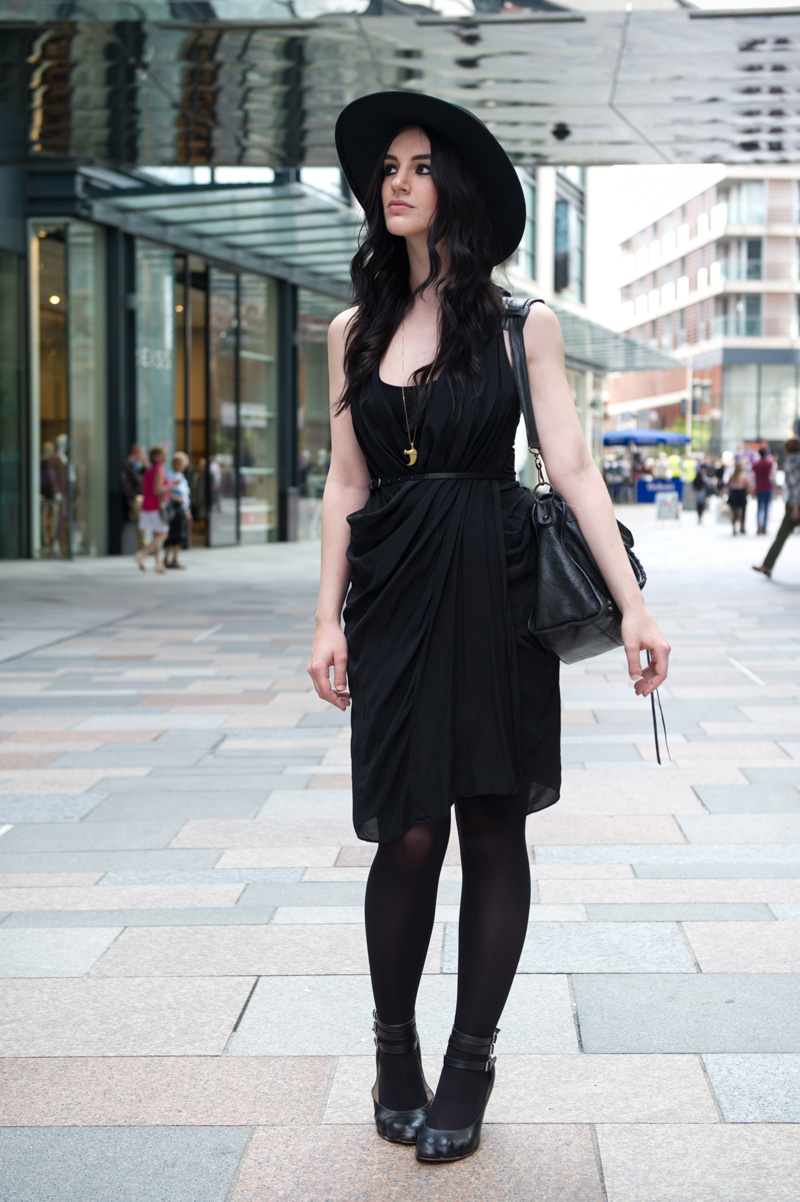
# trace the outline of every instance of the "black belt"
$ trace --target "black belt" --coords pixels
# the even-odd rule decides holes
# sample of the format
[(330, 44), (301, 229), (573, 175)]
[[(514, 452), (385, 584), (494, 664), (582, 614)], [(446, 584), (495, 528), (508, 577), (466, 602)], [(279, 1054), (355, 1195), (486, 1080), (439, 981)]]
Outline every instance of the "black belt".
[(375, 478), (369, 481), (369, 491), (376, 491), (384, 486), (431, 480), (481, 480), (516, 481), (517, 477), (515, 472), (495, 473), (467, 472), (436, 472), (411, 474), (388, 478)]

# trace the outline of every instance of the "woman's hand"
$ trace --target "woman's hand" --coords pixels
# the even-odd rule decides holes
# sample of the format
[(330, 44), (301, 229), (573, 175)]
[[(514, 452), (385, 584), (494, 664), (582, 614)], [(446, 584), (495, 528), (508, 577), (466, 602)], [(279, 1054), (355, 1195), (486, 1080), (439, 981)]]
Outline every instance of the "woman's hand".
[[(668, 661), (671, 648), (648, 609), (643, 604), (625, 612), (622, 621), (622, 636), (631, 678), (635, 683), (635, 693), (640, 696), (648, 696), (666, 679), (668, 668)], [(651, 661), (643, 670), (641, 664), (641, 654), (642, 650), (650, 652)]]
[[(346, 671), (348, 656), (348, 650), (345, 636), (338, 622), (319, 623), (312, 647), (311, 658), (307, 669), (319, 697), (343, 711), (350, 705), (350, 695), (347, 689)], [(330, 673), (331, 666), (334, 670), (333, 684), (331, 686)]]

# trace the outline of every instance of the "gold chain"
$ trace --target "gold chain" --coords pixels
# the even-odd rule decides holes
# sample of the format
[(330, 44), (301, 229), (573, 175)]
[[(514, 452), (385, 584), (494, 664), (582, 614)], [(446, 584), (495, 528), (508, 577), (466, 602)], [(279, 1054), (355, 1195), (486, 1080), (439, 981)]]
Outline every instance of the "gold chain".
[[(404, 319), (401, 323), (401, 392), (409, 443), (408, 449), (404, 450), (403, 454), (408, 457), (408, 465), (412, 466), (416, 463), (418, 456), (414, 443), (418, 427), (418, 422), (416, 423), (413, 438), (411, 434), (406, 404), (405, 389), (404, 384), (405, 380), (404, 355)], [(435, 357), (425, 382), (426, 387), (430, 380), (436, 360)]]

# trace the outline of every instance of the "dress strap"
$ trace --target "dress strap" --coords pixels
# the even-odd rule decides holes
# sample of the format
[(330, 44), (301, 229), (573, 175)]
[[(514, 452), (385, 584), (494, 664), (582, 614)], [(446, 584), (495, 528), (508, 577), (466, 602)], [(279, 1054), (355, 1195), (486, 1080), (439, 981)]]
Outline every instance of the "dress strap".
[(439, 473), (427, 473), (409, 474), (388, 478), (373, 478), (369, 483), (369, 491), (375, 491), (385, 486), (406, 483), (415, 483), (431, 480), (484, 480), (517, 481), (516, 472), (494, 473), (468, 472), (441, 472)]

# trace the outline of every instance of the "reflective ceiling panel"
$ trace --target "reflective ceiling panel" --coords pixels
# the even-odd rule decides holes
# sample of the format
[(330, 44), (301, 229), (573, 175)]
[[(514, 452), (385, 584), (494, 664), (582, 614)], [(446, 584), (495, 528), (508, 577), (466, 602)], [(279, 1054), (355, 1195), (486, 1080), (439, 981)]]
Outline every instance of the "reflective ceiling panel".
[(579, 0), (560, 8), (543, 0), (435, 0), (425, 5), (392, 0), (255, 0), (47, 3), (42, 0), (0, 0), (0, 162), (63, 159), (123, 166), (246, 165), (280, 168), (334, 164), (333, 127), (337, 113), (349, 101), (370, 91), (400, 88), (434, 93), (470, 108), (491, 126), (518, 165), (659, 162), (800, 163), (800, 9), (705, 10), (682, 0), (635, 0), (629, 11), (623, 0)]

